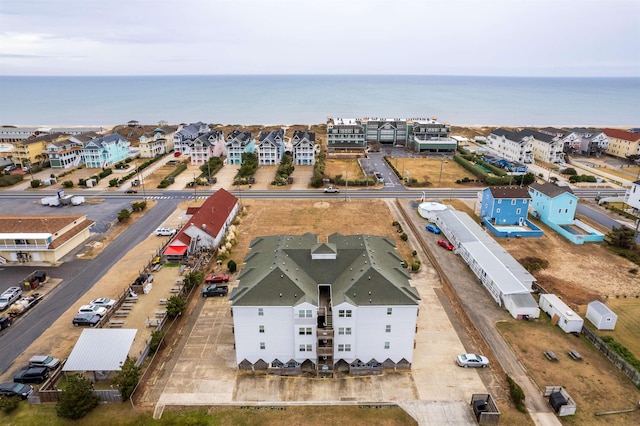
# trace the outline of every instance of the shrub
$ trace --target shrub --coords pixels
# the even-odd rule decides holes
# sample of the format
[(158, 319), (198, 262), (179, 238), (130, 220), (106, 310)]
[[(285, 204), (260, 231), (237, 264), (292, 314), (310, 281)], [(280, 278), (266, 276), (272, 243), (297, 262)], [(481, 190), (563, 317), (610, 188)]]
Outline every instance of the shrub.
[(417, 271), (419, 270), (421, 266), (421, 262), (419, 260), (415, 260), (412, 264), (411, 266), (411, 270), (413, 271)]
[(131, 214), (128, 209), (122, 209), (119, 213), (117, 217), (118, 221), (121, 222), (128, 220), (130, 218)]
[(20, 402), (20, 397), (16, 396), (12, 397), (4, 397), (0, 398), (0, 410), (6, 414), (8, 414), (15, 410), (18, 406)]
[(71, 181), (69, 180), (62, 182), (62, 186), (65, 188), (72, 188), (74, 185), (75, 184)]
[(174, 318), (180, 315), (184, 310), (186, 306), (186, 300), (179, 296), (171, 296), (167, 302), (167, 307), (166, 311), (168, 316)]
[(404, 241), (407, 241), (408, 239), (408, 235), (406, 233), (402, 233), (400, 238)]
[(67, 387), (60, 393), (59, 400), (56, 406), (56, 412), (59, 417), (74, 419), (82, 418), (98, 405), (100, 399), (93, 394), (93, 385), (89, 380), (77, 374), (72, 374), (67, 377)]
[(149, 346), (150, 355), (155, 354), (159, 347), (163, 339), (165, 334), (163, 330), (156, 330), (152, 332), (150, 341)]
[(30, 182), (31, 188), (37, 188), (41, 186), (42, 182), (39, 180), (35, 179)]
[(541, 270), (545, 269), (549, 266), (549, 262), (545, 259), (543, 259), (536, 257), (531, 256), (520, 259), (519, 261), (526, 270), (531, 273), (535, 273)]
[(117, 386), (121, 393), (122, 401), (126, 401), (133, 393), (140, 379), (142, 367), (136, 365), (136, 359), (127, 357), (125, 361), (121, 366), (121, 369), (117, 371), (111, 383)]
[(233, 260), (229, 260), (227, 264), (227, 267), (230, 273), (232, 273), (236, 272), (237, 268), (237, 265), (235, 261)]
[(525, 395), (521, 387), (508, 375), (506, 377), (509, 386), (510, 394), (512, 401), (516, 407), (518, 411), (525, 413), (527, 412), (526, 407), (524, 403), (525, 399)]

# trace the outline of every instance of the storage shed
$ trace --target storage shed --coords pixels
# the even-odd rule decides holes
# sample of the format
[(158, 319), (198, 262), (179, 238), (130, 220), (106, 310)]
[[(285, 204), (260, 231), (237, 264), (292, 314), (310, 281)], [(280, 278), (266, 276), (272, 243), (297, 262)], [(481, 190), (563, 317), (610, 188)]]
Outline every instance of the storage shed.
[(504, 305), (508, 312), (516, 319), (522, 319), (526, 320), (539, 318), (540, 309), (538, 307), (534, 298), (528, 293), (519, 293), (515, 294), (503, 295)]
[(586, 314), (586, 318), (599, 330), (614, 330), (617, 319), (617, 315), (603, 303), (599, 301), (593, 301), (588, 304)]
[(554, 294), (541, 294), (539, 300), (539, 307), (552, 318), (552, 322), (560, 327), (564, 331), (567, 333), (577, 333), (581, 332), (584, 323), (583, 319)]

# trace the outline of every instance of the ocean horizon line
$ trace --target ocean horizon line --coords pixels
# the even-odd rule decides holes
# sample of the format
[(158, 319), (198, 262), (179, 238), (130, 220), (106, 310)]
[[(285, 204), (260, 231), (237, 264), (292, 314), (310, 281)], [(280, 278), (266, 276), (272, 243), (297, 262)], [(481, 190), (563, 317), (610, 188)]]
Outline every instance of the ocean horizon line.
[(219, 74), (104, 74), (95, 74), (91, 75), (83, 74), (48, 75), (44, 74), (24, 75), (0, 75), (0, 78), (126, 78), (181, 77), (280, 77), (370, 77), (441, 77), (480, 78), (486, 78), (541, 79), (636, 79), (640, 80), (640, 76), (636, 75), (597, 75), (592, 76), (588, 75), (568, 75), (564, 76), (544, 75), (503, 75), (495, 74), (487, 75), (465, 74), (415, 74), (409, 73), (405, 74), (357, 73), (340, 74), (340, 73), (321, 74), (309, 73), (244, 73), (224, 74)]

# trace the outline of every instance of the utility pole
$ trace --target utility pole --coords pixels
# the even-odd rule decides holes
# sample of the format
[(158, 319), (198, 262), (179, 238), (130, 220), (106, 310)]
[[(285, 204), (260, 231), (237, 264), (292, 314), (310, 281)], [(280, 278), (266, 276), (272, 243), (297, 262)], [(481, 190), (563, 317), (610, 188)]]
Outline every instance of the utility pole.
[(193, 186), (194, 188), (194, 199), (197, 199), (197, 187), (196, 176), (194, 172)]

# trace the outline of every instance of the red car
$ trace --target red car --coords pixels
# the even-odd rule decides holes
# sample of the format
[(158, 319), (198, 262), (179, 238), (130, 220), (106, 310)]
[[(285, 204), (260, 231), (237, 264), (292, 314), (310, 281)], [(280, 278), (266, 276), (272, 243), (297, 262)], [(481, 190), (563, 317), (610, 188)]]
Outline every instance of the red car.
[(206, 284), (219, 283), (225, 283), (229, 281), (229, 275), (227, 274), (219, 274), (212, 276), (208, 276), (204, 279)]
[(437, 241), (438, 245), (439, 245), (444, 248), (451, 251), (454, 249), (454, 245), (448, 241), (446, 240), (442, 240), (442, 239)]
[(177, 151), (175, 152), (174, 153), (174, 157), (178, 157), (181, 156), (181, 152)]

